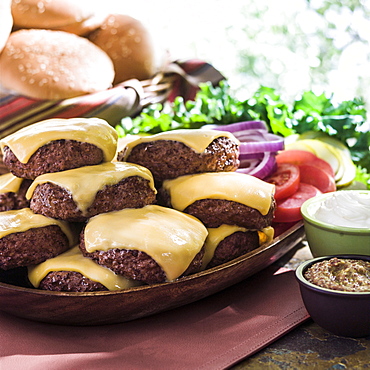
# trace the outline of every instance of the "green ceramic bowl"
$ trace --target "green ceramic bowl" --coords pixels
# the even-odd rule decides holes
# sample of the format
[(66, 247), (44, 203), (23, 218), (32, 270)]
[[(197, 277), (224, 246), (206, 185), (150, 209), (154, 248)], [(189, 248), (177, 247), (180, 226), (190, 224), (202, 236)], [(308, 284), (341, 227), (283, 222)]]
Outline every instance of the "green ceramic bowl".
[[(334, 196), (337, 192), (331, 193), (324, 193), (308, 200), (302, 205), (301, 212), (303, 217), (306, 236), (311, 252), (314, 257), (342, 254), (354, 254), (370, 256), (370, 228), (364, 227), (362, 228), (346, 226), (339, 226), (318, 220), (315, 213), (324, 202)], [(355, 194), (360, 192), (370, 196), (370, 191), (366, 190), (343, 190), (340, 192), (346, 192)], [(368, 210), (370, 215), (370, 206)]]

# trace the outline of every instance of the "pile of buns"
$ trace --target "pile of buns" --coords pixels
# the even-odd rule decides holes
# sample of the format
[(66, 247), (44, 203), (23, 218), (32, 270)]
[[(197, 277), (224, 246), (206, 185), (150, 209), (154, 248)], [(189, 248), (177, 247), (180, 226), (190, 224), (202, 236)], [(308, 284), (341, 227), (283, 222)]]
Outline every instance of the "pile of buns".
[(37, 99), (62, 100), (104, 90), (129, 79), (145, 80), (153, 76), (157, 70), (154, 44), (149, 31), (139, 20), (125, 14), (103, 14), (94, 12), (88, 1), (58, 0), (1, 0), (0, 8), (0, 87), (9, 92)]

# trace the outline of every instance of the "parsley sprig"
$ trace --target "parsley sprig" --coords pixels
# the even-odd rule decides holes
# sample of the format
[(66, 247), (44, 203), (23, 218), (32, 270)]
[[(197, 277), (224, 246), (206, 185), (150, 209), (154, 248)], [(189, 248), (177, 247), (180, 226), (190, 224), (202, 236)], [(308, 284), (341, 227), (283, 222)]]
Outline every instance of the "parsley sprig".
[(135, 118), (125, 118), (116, 128), (121, 137), (130, 134), (153, 134), (164, 131), (188, 128), (196, 129), (206, 124), (216, 124), (221, 125), (250, 120), (262, 120), (266, 122), (271, 132), (285, 137), (310, 131), (323, 132), (339, 140), (349, 148), (353, 160), (358, 168), (359, 180), (366, 183), (370, 190), (370, 133), (366, 126), (367, 113), (364, 102), (361, 98), (335, 103), (332, 96), (328, 97), (324, 94), (318, 95), (311, 91), (306, 91), (291, 104), (284, 102), (279, 94), (272, 88), (261, 86), (250, 98), (243, 100), (237, 99), (232, 93), (227, 81), (222, 81), (217, 87), (209, 83), (202, 84), (194, 100), (184, 101), (183, 97), (177, 97), (172, 103), (155, 104), (146, 108)]

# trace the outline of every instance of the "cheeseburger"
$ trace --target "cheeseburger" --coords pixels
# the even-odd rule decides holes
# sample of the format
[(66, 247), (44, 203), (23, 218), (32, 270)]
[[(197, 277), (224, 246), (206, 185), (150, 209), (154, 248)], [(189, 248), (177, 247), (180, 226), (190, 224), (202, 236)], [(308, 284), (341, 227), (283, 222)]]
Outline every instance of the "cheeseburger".
[(240, 226), (249, 229), (259, 230), (271, 224), (275, 207), (274, 194), (275, 186), (271, 184), (252, 176), (236, 172), (220, 172), (218, 173), (208, 173), (182, 176), (175, 179), (164, 181), (160, 194), (161, 203), (166, 206), (171, 207), (177, 210), (190, 214), (199, 219), (209, 228), (216, 228), (224, 224)]
[(0, 212), (0, 269), (7, 270), (19, 267), (24, 267), (40, 263), (65, 251), (71, 247), (75, 240), (73, 233), (68, 224), (61, 221), (51, 219), (42, 215), (35, 215), (28, 207), (23, 209)]
[(4, 163), (15, 176), (30, 179), (34, 179), (41, 174), (56, 172), (84, 166), (93, 165), (111, 161), (115, 156), (118, 136), (116, 130), (105, 121), (97, 118), (82, 118), (60, 119), (56, 118), (38, 122), (22, 129), (0, 140)]
[(157, 183), (167, 179), (173, 179), (177, 177), (189, 174), (208, 172), (235, 171), (239, 165), (239, 142), (231, 133), (222, 131), (197, 129), (183, 129), (179, 130), (169, 131), (149, 136), (143, 136), (127, 142), (126, 146), (118, 153), (117, 160), (126, 161), (142, 165), (150, 169)]
[(176, 210), (155, 205), (150, 205), (137, 209), (127, 209), (97, 215), (89, 220), (81, 235), (80, 248), (84, 256), (92, 259), (101, 265), (110, 269), (120, 276), (150, 284), (173, 281), (179, 277), (200, 271), (204, 252), (204, 245), (207, 234), (207, 229), (198, 219)]
[(149, 170), (141, 166), (129, 163), (115, 162), (106, 162), (100, 165), (83, 167), (65, 171), (45, 174), (36, 178), (28, 190), (26, 196), (30, 201), (30, 207), (35, 213), (72, 222), (82, 222), (98, 214), (128, 208), (139, 208), (154, 203), (156, 199), (156, 191), (153, 178)]
[(30, 180), (19, 178), (10, 173), (7, 173), (0, 176), (0, 212), (18, 209), (25, 208), (29, 207), (29, 201), (27, 200), (25, 195), (32, 181)]
[(113, 271), (98, 264), (91, 259), (83, 256), (77, 245), (69, 250), (53, 258), (51, 258), (37, 265), (28, 267), (28, 279), (34, 287), (44, 290), (56, 291), (77, 292), (110, 291), (127, 289), (140, 284), (136, 281), (128, 279), (114, 273)]

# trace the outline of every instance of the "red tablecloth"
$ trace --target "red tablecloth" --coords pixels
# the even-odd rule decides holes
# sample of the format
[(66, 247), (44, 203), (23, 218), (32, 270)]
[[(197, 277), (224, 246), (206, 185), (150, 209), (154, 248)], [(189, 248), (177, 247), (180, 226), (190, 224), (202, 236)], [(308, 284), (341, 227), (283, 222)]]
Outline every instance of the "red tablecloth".
[(282, 336), (309, 318), (303, 304), (293, 271), (280, 270), (276, 272), (276, 267), (269, 268), (226, 290), (199, 301), (183, 307), (149, 317), (121, 324), (91, 327), (60, 326), (34, 322), (0, 313), (0, 369), (14, 370), (21, 369), (51, 369), (56, 370), (93, 369), (177, 369), (224, 369), (255, 353)]

